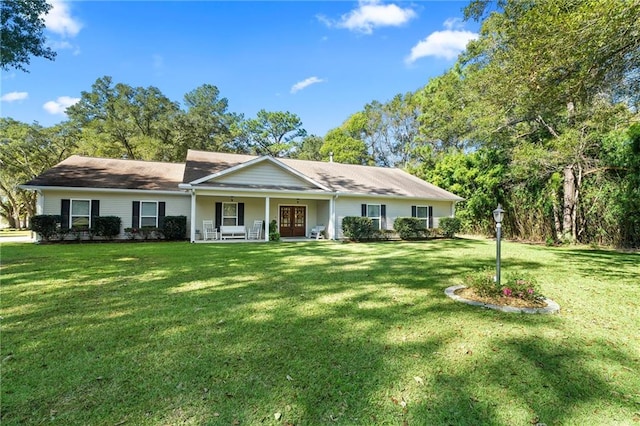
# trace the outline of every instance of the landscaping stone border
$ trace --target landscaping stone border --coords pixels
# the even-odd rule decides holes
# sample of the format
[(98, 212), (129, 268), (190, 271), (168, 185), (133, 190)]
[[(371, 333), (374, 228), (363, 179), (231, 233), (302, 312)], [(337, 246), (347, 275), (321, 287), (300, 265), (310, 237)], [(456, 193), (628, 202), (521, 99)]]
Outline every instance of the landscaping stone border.
[(445, 294), (454, 300), (471, 305), (476, 306), (503, 311), (503, 312), (514, 313), (541, 314), (553, 314), (559, 312), (560, 306), (553, 300), (547, 298), (543, 299), (547, 306), (542, 308), (524, 308), (509, 306), (504, 306), (485, 303), (464, 298), (455, 294), (455, 291), (467, 287), (463, 285), (455, 285), (457, 286), (452, 286), (445, 289)]

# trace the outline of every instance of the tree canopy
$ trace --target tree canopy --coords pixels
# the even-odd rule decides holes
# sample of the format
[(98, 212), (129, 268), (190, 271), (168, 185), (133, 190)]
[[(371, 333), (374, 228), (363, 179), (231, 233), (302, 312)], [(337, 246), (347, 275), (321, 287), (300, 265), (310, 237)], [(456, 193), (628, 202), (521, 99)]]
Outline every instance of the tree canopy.
[(50, 10), (52, 6), (47, 4), (45, 0), (12, 0), (0, 2), (0, 67), (6, 71), (12, 68), (28, 72), (26, 66), (30, 64), (30, 56), (42, 57), (46, 59), (53, 60), (57, 54), (50, 47), (46, 46), (46, 41), (43, 33), (45, 26), (44, 17)]

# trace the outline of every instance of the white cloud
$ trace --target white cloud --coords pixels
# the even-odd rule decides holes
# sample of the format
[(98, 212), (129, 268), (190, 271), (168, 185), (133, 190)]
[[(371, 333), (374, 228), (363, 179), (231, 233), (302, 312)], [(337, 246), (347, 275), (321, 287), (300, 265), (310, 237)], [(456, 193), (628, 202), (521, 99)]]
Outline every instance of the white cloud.
[(360, 0), (358, 8), (344, 15), (337, 21), (333, 21), (323, 16), (317, 16), (318, 19), (330, 27), (344, 28), (353, 31), (369, 34), (373, 33), (374, 28), (389, 26), (401, 26), (417, 16), (416, 12), (410, 8), (402, 8), (394, 4), (381, 4), (379, 0)]
[(438, 57), (450, 60), (456, 58), (466, 47), (469, 42), (478, 38), (478, 34), (468, 31), (454, 30), (449, 29), (442, 31), (437, 31), (432, 33), (423, 40), (417, 43), (411, 50), (410, 54), (405, 60), (408, 65), (423, 57), (430, 56)]
[(290, 92), (293, 94), (313, 84), (321, 83), (327, 81), (314, 76), (308, 78), (293, 85)]
[(53, 6), (44, 17), (46, 28), (51, 31), (64, 37), (74, 37), (78, 34), (82, 27), (81, 22), (76, 18), (72, 17), (70, 11), (68, 3), (63, 0), (51, 0), (49, 3)]
[(11, 92), (4, 94), (1, 98), (0, 96), (0, 101), (5, 102), (11, 102), (24, 100), (28, 98), (28, 92)]
[(66, 96), (62, 96), (53, 101), (49, 101), (44, 104), (43, 107), (47, 112), (51, 114), (58, 115), (65, 114), (66, 109), (71, 106), (80, 101), (80, 98), (74, 98)]
[(461, 18), (457, 17), (455, 18), (448, 18), (443, 24), (444, 27), (449, 30), (460, 30), (464, 28), (464, 22)]

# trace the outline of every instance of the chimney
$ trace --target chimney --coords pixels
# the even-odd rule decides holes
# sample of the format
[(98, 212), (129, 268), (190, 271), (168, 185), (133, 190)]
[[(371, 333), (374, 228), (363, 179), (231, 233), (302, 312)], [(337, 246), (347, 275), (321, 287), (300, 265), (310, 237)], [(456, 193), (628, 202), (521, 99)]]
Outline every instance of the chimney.
[(329, 162), (332, 163), (333, 163), (333, 152), (330, 152), (329, 155)]

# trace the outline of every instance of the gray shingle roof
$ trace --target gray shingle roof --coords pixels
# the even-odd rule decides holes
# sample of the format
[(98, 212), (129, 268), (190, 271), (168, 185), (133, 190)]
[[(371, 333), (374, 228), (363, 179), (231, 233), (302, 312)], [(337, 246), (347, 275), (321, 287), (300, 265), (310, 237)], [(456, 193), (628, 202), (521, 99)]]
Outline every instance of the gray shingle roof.
[(180, 191), (178, 187), (182, 180), (185, 165), (183, 164), (130, 160), (97, 158), (73, 155), (25, 184), (25, 186), (95, 188), (134, 189)]
[[(258, 158), (257, 156), (188, 150), (186, 164), (86, 157), (75, 155), (68, 158), (24, 185), (35, 187), (60, 187), (181, 191), (178, 185), (182, 183), (189, 183)], [(280, 158), (276, 160), (334, 192), (363, 195), (400, 196), (436, 200), (460, 201), (462, 198), (398, 169)], [(281, 188), (257, 182), (250, 187), (257, 190), (277, 190)], [(217, 187), (234, 188), (238, 185), (217, 183)], [(309, 190), (301, 186), (300, 191), (323, 192), (321, 188)]]
[[(387, 168), (346, 164), (277, 158), (282, 163), (335, 192), (370, 195), (402, 196), (438, 200), (447, 200), (458, 201), (462, 198), (396, 168)], [(188, 183), (257, 158), (256, 156), (188, 150), (184, 181)]]

